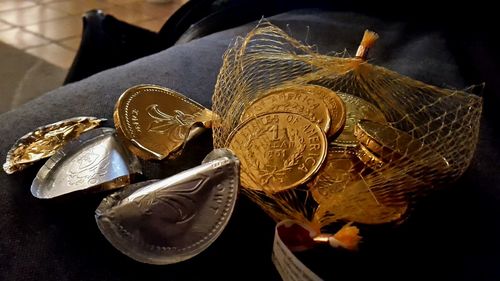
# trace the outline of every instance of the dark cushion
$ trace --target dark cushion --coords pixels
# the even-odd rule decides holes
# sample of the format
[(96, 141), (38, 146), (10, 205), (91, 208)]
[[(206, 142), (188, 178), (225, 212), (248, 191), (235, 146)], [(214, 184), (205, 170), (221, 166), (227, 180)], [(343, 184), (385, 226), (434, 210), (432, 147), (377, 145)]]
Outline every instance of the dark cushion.
[[(244, 197), (240, 197), (233, 218), (220, 238), (202, 254), (183, 263), (165, 266), (156, 266), (137, 263), (115, 250), (100, 233), (94, 221), (94, 211), (103, 195), (99, 194), (48, 201), (38, 200), (31, 196), (29, 187), (42, 162), (22, 172), (12, 175), (0, 174), (0, 280), (152, 280), (156, 278), (170, 280), (279, 280), (271, 262), (271, 252), (274, 223), (258, 208)], [(368, 278), (375, 280), (443, 279), (498, 280), (500, 259), (500, 197), (499, 148), (494, 144), (499, 135), (499, 127), (493, 122), (498, 114), (493, 108), (499, 92), (487, 85), (481, 133), (476, 155), (469, 169), (459, 181), (423, 200), (405, 223), (398, 227), (378, 227), (365, 233), (366, 238), (359, 253), (348, 253), (321, 247), (299, 256), (324, 279), (338, 280)], [(256, 23), (210, 35), (98, 74), (76, 83), (66, 85), (14, 110), (0, 116), (0, 158), (4, 159), (7, 151), (17, 138), (39, 126), (74, 116), (93, 116), (109, 118), (107, 125), (112, 126), (113, 107), (120, 94), (130, 86), (146, 83), (162, 85), (176, 90), (209, 107), (216, 79), (225, 49), (236, 35), (245, 35)], [(278, 15), (270, 19), (298, 39), (317, 46), (320, 53), (348, 50), (353, 55), (366, 27), (376, 31), (382, 36), (370, 55), (374, 63), (434, 85), (458, 88), (490, 79), (493, 87), (497, 85), (498, 68), (490, 63), (488, 72), (479, 62), (487, 62), (487, 53), (470, 53), (476, 45), (456, 43), (462, 41), (438, 28), (422, 27), (399, 22), (389, 22), (356, 14), (307, 10)], [(147, 176), (152, 178), (154, 168), (170, 175), (178, 170), (179, 166), (168, 164), (148, 164)], [(193, 151), (209, 151), (209, 135), (192, 143)], [(191, 152), (184, 156), (184, 166), (193, 165), (204, 156)]]

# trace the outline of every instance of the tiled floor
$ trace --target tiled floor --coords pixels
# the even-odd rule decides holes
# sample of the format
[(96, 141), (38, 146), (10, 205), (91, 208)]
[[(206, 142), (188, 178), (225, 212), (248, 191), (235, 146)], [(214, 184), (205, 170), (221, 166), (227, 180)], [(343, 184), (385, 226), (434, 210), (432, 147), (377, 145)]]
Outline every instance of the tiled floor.
[(134, 24), (153, 31), (158, 31), (167, 19), (172, 14), (183, 4), (189, 0), (172, 0), (166, 3), (155, 3), (145, 0), (0, 0), (0, 40), (65, 69), (69, 68), (79, 45), (82, 28), (82, 15), (87, 11), (93, 9), (102, 9), (105, 13), (110, 14), (121, 20)]

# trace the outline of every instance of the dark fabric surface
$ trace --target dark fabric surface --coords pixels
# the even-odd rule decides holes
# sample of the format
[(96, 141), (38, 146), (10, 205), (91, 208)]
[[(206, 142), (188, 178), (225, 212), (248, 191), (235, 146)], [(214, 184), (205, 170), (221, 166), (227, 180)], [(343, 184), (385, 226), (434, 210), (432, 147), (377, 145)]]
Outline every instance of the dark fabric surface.
[[(462, 88), (466, 85), (486, 81), (484, 117), (482, 121), (480, 141), (471, 167), (459, 181), (421, 202), (407, 222), (399, 227), (381, 227), (365, 231), (366, 238), (359, 253), (347, 253), (320, 247), (299, 256), (318, 274), (328, 280), (337, 280), (369, 278), (373, 280), (413, 280), (430, 279), (453, 280), (498, 280), (500, 259), (500, 219), (500, 175), (498, 171), (499, 150), (498, 145), (499, 127), (493, 122), (498, 115), (494, 108), (498, 98), (497, 66), (489, 60), (486, 47), (477, 42), (464, 42), (442, 29), (390, 22), (349, 13), (310, 11), (294, 12), (273, 17), (272, 22), (292, 33), (296, 38), (316, 45), (321, 53), (347, 50), (353, 55), (364, 29), (369, 28), (378, 32), (381, 38), (370, 55), (375, 63), (435, 85)], [(274, 223), (246, 198), (240, 198), (233, 217), (221, 237), (206, 251), (191, 260), (176, 265), (156, 266), (137, 263), (115, 250), (100, 233), (94, 221), (94, 211), (103, 195), (91, 195), (80, 198), (65, 198), (49, 201), (37, 200), (30, 195), (29, 186), (42, 162), (24, 171), (10, 176), (0, 172), (0, 280), (174, 280), (279, 280), (270, 260)], [(13, 111), (0, 115), (0, 158), (5, 159), (6, 152), (16, 139), (36, 127), (70, 117), (83, 115), (109, 118), (107, 126), (112, 126), (112, 114), (115, 101), (126, 88), (141, 83), (159, 84), (176, 90), (208, 107), (224, 51), (235, 35), (243, 35), (253, 27), (253, 23), (242, 27), (214, 34), (164, 51), (57, 89)], [(208, 134), (192, 144), (184, 158), (190, 161), (146, 165), (148, 178), (161, 171), (166, 176), (200, 161), (209, 149), (210, 138)]]

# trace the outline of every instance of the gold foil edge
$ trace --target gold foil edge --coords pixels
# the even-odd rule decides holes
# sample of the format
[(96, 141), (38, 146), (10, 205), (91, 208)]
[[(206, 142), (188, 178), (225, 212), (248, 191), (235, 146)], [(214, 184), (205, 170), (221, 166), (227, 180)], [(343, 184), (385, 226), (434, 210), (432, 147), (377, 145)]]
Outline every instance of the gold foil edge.
[(83, 133), (101, 125), (107, 119), (101, 119), (94, 117), (87, 117), (76, 117), (60, 121), (39, 127), (18, 139), (7, 153), (6, 161), (3, 165), (4, 171), (8, 174), (12, 174), (15, 172), (20, 171), (37, 161), (54, 155), (58, 150), (70, 141), (78, 137)]

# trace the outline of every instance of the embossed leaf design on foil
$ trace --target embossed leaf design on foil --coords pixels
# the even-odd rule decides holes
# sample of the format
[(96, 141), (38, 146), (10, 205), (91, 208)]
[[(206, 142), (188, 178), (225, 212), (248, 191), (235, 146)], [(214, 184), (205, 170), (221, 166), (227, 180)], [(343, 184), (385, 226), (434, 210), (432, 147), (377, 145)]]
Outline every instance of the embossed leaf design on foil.
[(239, 185), (239, 162), (229, 150), (219, 149), (219, 153), (223, 151), (222, 155), (218, 154), (216, 158), (201, 165), (162, 180), (150, 181), (130, 185), (123, 190), (111, 195), (104, 199), (96, 211), (96, 221), (103, 235), (119, 250), (130, 257), (141, 262), (155, 264), (167, 264), (179, 262), (190, 258), (198, 254), (208, 247), (222, 232), (230, 217), (236, 201), (236, 197)]
[[(207, 181), (209, 176), (201, 174), (199, 176), (189, 181), (179, 183), (167, 189), (163, 189), (155, 192), (144, 195), (144, 198), (137, 205), (141, 213), (145, 215), (151, 216), (155, 215), (154, 211), (157, 209), (162, 209), (166, 210), (163, 215), (162, 220), (174, 224), (181, 224), (186, 222), (195, 216), (197, 209), (196, 207), (198, 202), (195, 199), (196, 195)], [(133, 194), (129, 197), (133, 198)], [(130, 200), (135, 200), (135, 198)]]
[(162, 134), (169, 133), (172, 129), (181, 127), (188, 127), (192, 125), (195, 121), (195, 115), (187, 114), (179, 110), (174, 110), (175, 115), (170, 115), (163, 112), (158, 108), (158, 104), (151, 104), (147, 109), (148, 115), (155, 119), (149, 124), (148, 129), (150, 132), (154, 132)]

